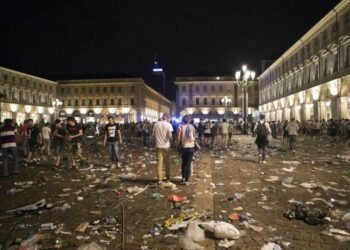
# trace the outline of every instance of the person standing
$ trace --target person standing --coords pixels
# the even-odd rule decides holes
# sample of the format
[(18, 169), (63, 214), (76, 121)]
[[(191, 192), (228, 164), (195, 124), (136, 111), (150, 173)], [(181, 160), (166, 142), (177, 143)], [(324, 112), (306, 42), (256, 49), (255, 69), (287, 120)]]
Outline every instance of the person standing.
[(266, 148), (268, 144), (268, 134), (271, 134), (271, 130), (269, 125), (268, 122), (265, 121), (265, 117), (264, 115), (260, 115), (260, 121), (256, 123), (254, 131), (255, 131), (256, 137), (255, 143), (256, 143), (258, 147), (259, 157), (259, 162), (261, 162), (265, 164), (266, 162), (265, 157), (266, 159)]
[(62, 123), (60, 119), (57, 119), (55, 122), (55, 128), (54, 132), (53, 141), (54, 151), (57, 157), (55, 167), (58, 168), (61, 166), (61, 160), (62, 156), (65, 152), (65, 147), (64, 149), (65, 143), (65, 139), (67, 135), (67, 131), (62, 127)]
[(210, 121), (211, 120), (209, 120), (205, 122), (204, 129), (204, 145), (209, 147), (210, 143), (211, 133), (211, 129), (212, 125)]
[(22, 127), (20, 129), (20, 134), (22, 142), (22, 149), (24, 157), (27, 157), (28, 155), (29, 150), (28, 147), (28, 120), (25, 120)]
[(38, 165), (39, 161), (38, 157), (39, 157), (38, 153), (40, 153), (40, 148), (42, 144), (42, 136), (37, 124), (33, 124), (33, 119), (29, 119), (28, 122), (27, 132), (28, 140), (28, 149), (29, 149), (27, 158), (24, 163), (25, 168), (29, 162), (30, 164), (33, 155), (33, 161), (35, 161)]
[(295, 154), (296, 151), (295, 150), (296, 138), (298, 134), (299, 127), (295, 120), (295, 118), (291, 118), (291, 120), (286, 127), (287, 133), (288, 131), (289, 143), (289, 147), (291, 151)]
[(68, 134), (68, 140), (70, 144), (70, 152), (69, 152), (71, 156), (72, 166), (73, 168), (77, 169), (75, 157), (79, 158), (80, 160), (80, 165), (84, 164), (83, 163), (83, 159), (81, 151), (81, 142), (83, 134), (83, 132), (81, 126), (75, 121), (74, 117), (68, 117), (67, 119), (67, 123), (66, 127)]
[(122, 145), (122, 138), (119, 124), (115, 123), (114, 118), (115, 117), (109, 116), (108, 119), (109, 123), (105, 126), (105, 133), (103, 145), (105, 146), (108, 145), (108, 148), (111, 162), (112, 162), (111, 168), (115, 168), (119, 160), (118, 147), (118, 141), (120, 145), (121, 143)]
[(229, 123), (225, 120), (227, 119), (223, 119), (223, 122), (220, 124), (219, 129), (222, 140), (222, 149), (224, 149), (228, 147), (228, 141), (229, 135), (228, 137), (229, 131)]
[(18, 154), (16, 142), (16, 135), (17, 131), (15, 127), (12, 119), (6, 119), (4, 120), (4, 124), (0, 129), (0, 140), (2, 152), (3, 164), (2, 176), (6, 178), (9, 174), (8, 165), (8, 159), (10, 154), (12, 157), (12, 161), (13, 165), (12, 172), (13, 175), (18, 175), (19, 171), (18, 170)]
[(180, 144), (182, 149), (181, 151), (182, 165), (182, 184), (187, 185), (191, 174), (191, 164), (193, 159), (195, 144), (195, 130), (194, 126), (190, 124), (190, 120), (188, 115), (185, 115), (182, 119), (182, 123), (183, 125), (178, 129), (177, 148)]
[(51, 155), (50, 151), (51, 143), (51, 128), (49, 127), (49, 123), (46, 123), (42, 129), (41, 128), (41, 132), (43, 137), (43, 147), (41, 149), (41, 153), (43, 156), (43, 152), (46, 148), (47, 150), (47, 155), (49, 156)]
[(158, 186), (162, 188), (163, 174), (163, 165), (165, 165), (165, 169), (166, 175), (167, 180), (170, 181), (171, 176), (170, 161), (169, 155), (170, 151), (170, 143), (172, 139), (172, 133), (173, 129), (169, 121), (169, 115), (166, 113), (164, 113), (161, 120), (155, 123), (153, 128), (152, 135), (154, 139), (156, 144), (157, 164), (157, 170)]

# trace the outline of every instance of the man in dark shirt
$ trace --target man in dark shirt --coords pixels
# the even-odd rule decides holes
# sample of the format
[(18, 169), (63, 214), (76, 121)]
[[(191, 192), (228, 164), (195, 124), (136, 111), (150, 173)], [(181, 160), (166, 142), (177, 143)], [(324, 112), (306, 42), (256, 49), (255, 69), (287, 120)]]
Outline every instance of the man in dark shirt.
[(4, 124), (4, 126), (0, 127), (0, 141), (2, 152), (2, 164), (3, 169), (1, 175), (1, 176), (5, 177), (9, 175), (8, 166), (8, 160), (10, 154), (12, 157), (12, 161), (13, 165), (12, 174), (17, 176), (18, 172), (18, 155), (16, 141), (16, 135), (17, 131), (15, 127), (12, 119), (5, 119)]
[(77, 156), (80, 160), (80, 165), (84, 164), (83, 163), (83, 158), (81, 152), (81, 142), (83, 134), (83, 132), (81, 126), (75, 121), (74, 117), (68, 117), (67, 120), (67, 124), (66, 128), (68, 133), (68, 138), (70, 149), (69, 149), (71, 157), (72, 165), (72, 167), (76, 169), (77, 168), (75, 159)]
[(122, 139), (119, 124), (115, 123), (114, 118), (111, 116), (108, 117), (109, 123), (105, 126), (105, 130), (104, 143), (103, 141), (104, 146), (108, 145), (109, 153), (112, 164), (111, 168), (115, 168), (118, 161), (118, 140), (120, 144), (122, 143)]
[(60, 167), (61, 163), (61, 158), (64, 153), (64, 148), (65, 138), (67, 135), (67, 131), (62, 127), (62, 123), (60, 119), (57, 119), (55, 122), (55, 127), (53, 139), (53, 143), (55, 150), (55, 151), (57, 158), (55, 166), (56, 168)]
[(28, 166), (26, 165), (30, 162), (33, 156), (33, 160), (39, 162), (39, 157), (38, 153), (40, 153), (41, 141), (42, 139), (40, 131), (37, 124), (34, 124), (32, 119), (29, 119), (28, 122), (27, 134), (28, 138), (28, 148), (29, 150), (27, 158), (25, 162), (24, 161), (24, 166)]

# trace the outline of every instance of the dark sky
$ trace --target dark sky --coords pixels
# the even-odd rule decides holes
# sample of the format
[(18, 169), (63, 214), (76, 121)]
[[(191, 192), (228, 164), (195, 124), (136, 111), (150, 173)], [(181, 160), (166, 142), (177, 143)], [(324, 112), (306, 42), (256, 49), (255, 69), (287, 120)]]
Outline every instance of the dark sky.
[(260, 59), (277, 58), (340, 1), (336, 0), (260, 0), (256, 1), (240, 0), (141, 0), (137, 1), (127, 0), (63, 0), (59, 1), (51, 0), (34, 1), (28, 0), (8, 0), (1, 2), (0, 27), (0, 66), (8, 67), (41, 76), (50, 75), (88, 75), (98, 73), (123, 73), (150, 79), (154, 52), (158, 54), (159, 61), (169, 79), (179, 76), (193, 75), (199, 72), (233, 72), (244, 62), (260, 73)]

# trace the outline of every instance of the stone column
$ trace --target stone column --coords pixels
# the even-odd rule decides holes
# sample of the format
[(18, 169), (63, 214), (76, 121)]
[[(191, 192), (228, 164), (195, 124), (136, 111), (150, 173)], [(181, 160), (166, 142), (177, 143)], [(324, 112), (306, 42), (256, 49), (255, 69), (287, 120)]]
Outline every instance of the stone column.
[(295, 108), (296, 107), (292, 106), (290, 108), (290, 114), (289, 121), (291, 118), (295, 118)]
[(348, 119), (349, 117), (348, 118), (349, 113), (348, 106), (348, 97), (344, 96), (346, 97), (340, 97), (338, 98), (339, 110), (338, 109), (339, 113), (339, 114), (338, 118), (341, 119)]
[(332, 119), (339, 119), (340, 117), (340, 97), (333, 97), (331, 101), (331, 113)]
[(320, 111), (319, 102), (315, 101), (313, 102), (314, 118), (316, 120), (320, 120)]
[(300, 108), (299, 112), (300, 116), (300, 121), (306, 121), (307, 119), (306, 108), (305, 104), (300, 104), (299, 108)]
[(326, 106), (326, 102), (324, 101), (319, 101), (318, 104), (319, 120), (325, 119), (326, 121), (327, 117)]

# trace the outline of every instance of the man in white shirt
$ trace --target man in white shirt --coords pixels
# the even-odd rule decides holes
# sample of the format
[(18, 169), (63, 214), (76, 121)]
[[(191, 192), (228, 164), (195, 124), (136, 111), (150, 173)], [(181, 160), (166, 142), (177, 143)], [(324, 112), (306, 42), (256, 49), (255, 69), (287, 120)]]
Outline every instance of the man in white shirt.
[(49, 156), (51, 155), (50, 151), (51, 141), (50, 136), (51, 138), (51, 130), (49, 126), (51, 124), (47, 123), (46, 123), (42, 129), (41, 131), (43, 139), (43, 143), (44, 145), (41, 150), (41, 152), (42, 154), (44, 150), (47, 149), (47, 155)]
[(222, 140), (222, 147), (223, 149), (227, 147), (228, 145), (228, 139), (229, 135), (228, 137), (229, 131), (229, 123), (225, 121), (227, 120), (225, 119), (223, 119), (223, 121), (220, 125), (219, 130), (220, 128), (220, 133)]
[(161, 121), (156, 122), (153, 128), (152, 135), (154, 139), (156, 144), (157, 164), (157, 170), (158, 186), (161, 187), (163, 179), (163, 164), (165, 165), (166, 175), (167, 180), (170, 181), (170, 160), (169, 156), (170, 148), (170, 142), (172, 139), (172, 134), (173, 128), (169, 121), (169, 115), (166, 113), (164, 113)]

